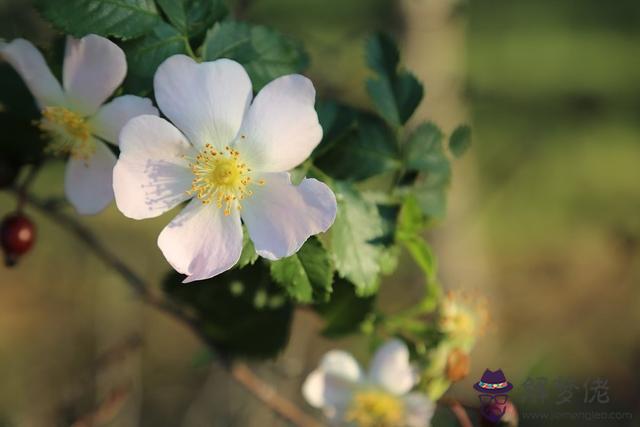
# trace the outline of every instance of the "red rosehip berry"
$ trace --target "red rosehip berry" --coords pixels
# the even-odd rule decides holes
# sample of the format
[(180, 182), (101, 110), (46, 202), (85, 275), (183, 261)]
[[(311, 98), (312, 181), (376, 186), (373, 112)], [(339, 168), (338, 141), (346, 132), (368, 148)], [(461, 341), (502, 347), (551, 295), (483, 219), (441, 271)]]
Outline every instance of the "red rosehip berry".
[(35, 241), (36, 235), (36, 229), (34, 224), (28, 217), (21, 213), (14, 213), (5, 217), (0, 225), (0, 243), (5, 254), (5, 261), (8, 266), (15, 265), (19, 257), (28, 252), (32, 247)]

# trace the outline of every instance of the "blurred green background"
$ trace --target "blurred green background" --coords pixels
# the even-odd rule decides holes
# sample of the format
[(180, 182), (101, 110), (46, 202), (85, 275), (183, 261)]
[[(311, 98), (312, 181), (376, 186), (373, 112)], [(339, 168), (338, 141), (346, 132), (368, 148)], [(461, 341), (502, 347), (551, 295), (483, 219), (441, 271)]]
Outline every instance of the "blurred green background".
[[(471, 375), (448, 393), (474, 406), (472, 385), (486, 368), (502, 368), (517, 387), (529, 377), (570, 377), (579, 383), (596, 376), (608, 379), (611, 404), (605, 408), (635, 412), (640, 405), (640, 246), (640, 2), (628, 0), (455, 1), (451, 0), (238, 0), (233, 4), (241, 18), (272, 26), (304, 42), (313, 60), (309, 72), (320, 93), (362, 106), (369, 106), (364, 89), (363, 41), (374, 30), (387, 30), (399, 38), (406, 64), (426, 85), (426, 99), (412, 124), (432, 119), (450, 133), (460, 121), (472, 123), (475, 144), (465, 158), (455, 163), (448, 217), (432, 234), (444, 285), (488, 295), (492, 325), (473, 351)], [(199, 362), (203, 352), (195, 337), (171, 320), (139, 305), (115, 275), (53, 223), (33, 212), (40, 230), (37, 248), (15, 269), (0, 268), (0, 412), (9, 425), (53, 425), (51, 419), (70, 420), (113, 385), (126, 384), (139, 392), (130, 395), (111, 425), (175, 426), (238, 425), (269, 426), (286, 425), (236, 387), (222, 370)], [(289, 348), (276, 360), (254, 367), (300, 405), (299, 386), (325, 350), (344, 345), (364, 359), (367, 350), (357, 337), (336, 342), (317, 337), (321, 323), (312, 314), (297, 313)], [(99, 216), (81, 219), (129, 260), (137, 272), (157, 283), (168, 268), (155, 244), (156, 235), (172, 214), (139, 223), (123, 218), (113, 206)], [(0, 0), (0, 37), (9, 39), (20, 36), (45, 44), (52, 34), (25, 0)], [(418, 271), (408, 264), (385, 283), (381, 300), (389, 311), (409, 304), (421, 281)], [(35, 181), (35, 193), (63, 195), (61, 163), (48, 167)], [(106, 367), (96, 368), (97, 355), (132, 336), (141, 336), (145, 345), (134, 345)], [(0, 216), (15, 208), (13, 197), (0, 192)], [(3, 133), (0, 144), (16, 143)]]

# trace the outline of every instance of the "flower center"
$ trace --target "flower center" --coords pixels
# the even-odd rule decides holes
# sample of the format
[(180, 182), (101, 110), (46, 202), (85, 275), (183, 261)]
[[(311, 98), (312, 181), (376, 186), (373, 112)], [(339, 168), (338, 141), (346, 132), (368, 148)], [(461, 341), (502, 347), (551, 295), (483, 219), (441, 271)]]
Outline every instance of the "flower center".
[(38, 122), (38, 127), (49, 135), (50, 141), (46, 149), (48, 151), (55, 154), (68, 154), (73, 157), (86, 160), (92, 156), (96, 148), (91, 136), (90, 128), (86, 120), (81, 116), (63, 107), (45, 107), (42, 112), (42, 119)]
[[(192, 160), (190, 167), (194, 176), (189, 194), (197, 197), (205, 204), (215, 201), (217, 207), (224, 208), (224, 215), (230, 215), (232, 209), (241, 210), (241, 201), (254, 193), (248, 187), (253, 184), (250, 174), (251, 170), (240, 159), (240, 153), (236, 150), (226, 147), (224, 151), (216, 151), (211, 144), (207, 144), (203, 150)], [(258, 180), (257, 185), (263, 185), (265, 180)]]
[(405, 410), (403, 402), (395, 396), (389, 393), (379, 390), (365, 390), (355, 394), (347, 411), (346, 416), (346, 420), (353, 423), (359, 427), (402, 427), (405, 417)]

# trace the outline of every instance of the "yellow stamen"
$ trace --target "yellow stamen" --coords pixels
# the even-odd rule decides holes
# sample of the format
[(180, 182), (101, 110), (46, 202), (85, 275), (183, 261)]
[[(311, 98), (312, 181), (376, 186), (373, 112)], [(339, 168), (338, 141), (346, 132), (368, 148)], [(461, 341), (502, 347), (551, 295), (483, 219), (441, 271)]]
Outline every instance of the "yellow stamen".
[[(223, 151), (217, 151), (211, 144), (207, 144), (203, 150), (191, 161), (190, 168), (194, 175), (191, 188), (188, 193), (197, 197), (205, 204), (215, 202), (218, 208), (224, 208), (224, 215), (230, 216), (232, 209), (242, 210), (240, 201), (254, 194), (248, 187), (253, 184), (249, 169), (246, 164), (241, 161), (239, 152), (227, 146)], [(264, 180), (260, 179), (257, 184), (264, 185)]]
[(362, 391), (355, 394), (347, 411), (346, 416), (346, 421), (354, 423), (357, 427), (403, 427), (405, 418), (405, 408), (403, 402), (397, 397), (391, 394), (381, 390), (372, 389)]
[(38, 123), (38, 127), (49, 135), (50, 143), (45, 150), (55, 154), (68, 154), (74, 158), (83, 159), (87, 159), (92, 156), (96, 148), (91, 136), (90, 128), (86, 120), (81, 116), (63, 107), (45, 107), (42, 112), (42, 118)]

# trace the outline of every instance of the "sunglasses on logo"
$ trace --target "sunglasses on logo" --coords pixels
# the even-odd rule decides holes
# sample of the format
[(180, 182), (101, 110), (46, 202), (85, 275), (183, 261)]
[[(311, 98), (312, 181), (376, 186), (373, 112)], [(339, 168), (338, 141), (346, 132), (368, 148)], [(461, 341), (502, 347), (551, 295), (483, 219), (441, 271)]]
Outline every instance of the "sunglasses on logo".
[(480, 400), (480, 401), (483, 405), (487, 405), (491, 404), (494, 400), (496, 404), (505, 404), (508, 400), (508, 395), (496, 395), (486, 394), (482, 394), (478, 396)]

